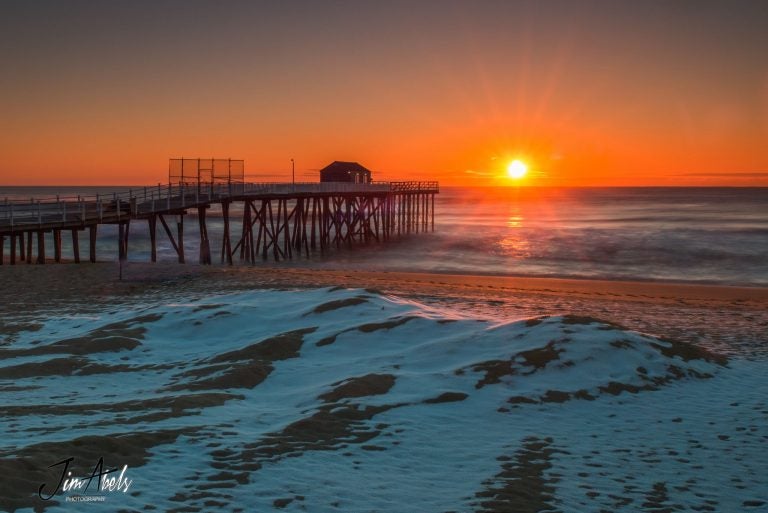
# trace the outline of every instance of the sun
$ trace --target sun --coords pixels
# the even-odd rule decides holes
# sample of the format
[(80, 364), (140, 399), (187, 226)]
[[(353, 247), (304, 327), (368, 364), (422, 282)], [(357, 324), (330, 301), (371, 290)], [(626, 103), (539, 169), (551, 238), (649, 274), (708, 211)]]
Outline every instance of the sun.
[(513, 160), (508, 164), (507, 169), (507, 173), (510, 178), (515, 179), (521, 179), (527, 174), (528, 168), (526, 164), (520, 160)]

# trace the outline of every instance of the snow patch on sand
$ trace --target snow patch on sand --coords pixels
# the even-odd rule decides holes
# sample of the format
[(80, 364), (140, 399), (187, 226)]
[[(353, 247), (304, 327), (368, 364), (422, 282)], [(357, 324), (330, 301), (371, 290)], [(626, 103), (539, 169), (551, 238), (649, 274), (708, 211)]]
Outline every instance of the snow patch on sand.
[[(764, 477), (768, 464), (759, 455), (768, 438), (764, 362), (729, 360), (691, 345), (655, 338), (595, 319), (571, 315), (497, 323), (364, 290), (320, 289), (308, 291), (250, 291), (195, 300), (153, 301), (125, 310), (84, 318), (69, 316), (45, 318), (36, 329), (16, 332), (13, 344), (0, 348), (0, 410), (3, 418), (0, 469), (18, 469), (18, 478), (0, 492), (2, 509), (24, 511), (53, 504), (36, 499), (38, 481), (51, 476), (37, 470), (70, 456), (82, 459), (103, 453), (107, 465), (123, 466), (121, 447), (132, 450), (131, 493), (109, 496), (110, 508), (209, 511), (213, 506), (223, 511), (505, 511), (509, 510), (618, 511), (664, 508), (686, 511), (760, 510), (768, 500)], [(74, 507), (60, 496), (58, 508)], [(96, 462), (75, 460), (85, 468)]]

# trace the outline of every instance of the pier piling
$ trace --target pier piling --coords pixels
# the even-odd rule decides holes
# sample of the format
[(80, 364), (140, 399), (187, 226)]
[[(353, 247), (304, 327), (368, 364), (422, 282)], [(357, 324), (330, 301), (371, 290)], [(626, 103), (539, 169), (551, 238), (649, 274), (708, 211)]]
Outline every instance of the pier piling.
[(98, 224), (94, 224), (89, 227), (89, 259), (91, 263), (96, 263), (96, 251), (97, 229)]
[(79, 242), (79, 231), (76, 229), (72, 229), (71, 232), (72, 242), (73, 254), (73, 258), (75, 263), (80, 263)]
[(45, 264), (45, 232), (41, 230), (37, 230), (37, 247), (38, 249), (37, 264)]

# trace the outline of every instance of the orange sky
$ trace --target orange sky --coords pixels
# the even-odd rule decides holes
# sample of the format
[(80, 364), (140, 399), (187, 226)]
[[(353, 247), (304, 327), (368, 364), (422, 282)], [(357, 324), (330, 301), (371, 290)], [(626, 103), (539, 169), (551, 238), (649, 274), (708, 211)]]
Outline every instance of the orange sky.
[(317, 170), (333, 160), (357, 160), (374, 171), (374, 179), (438, 179), (445, 185), (508, 185), (503, 171), (511, 158), (523, 158), (531, 168), (522, 185), (768, 185), (768, 64), (763, 51), (768, 45), (768, 2), (479, 2), (346, 2), (274, 5), (255, 2), (11, 2), (0, 20), (0, 102), (4, 124), (0, 129), (0, 185), (151, 184), (166, 180), (168, 157), (242, 157), (252, 180), (290, 180), (290, 158), (296, 158), (297, 180), (317, 180)]

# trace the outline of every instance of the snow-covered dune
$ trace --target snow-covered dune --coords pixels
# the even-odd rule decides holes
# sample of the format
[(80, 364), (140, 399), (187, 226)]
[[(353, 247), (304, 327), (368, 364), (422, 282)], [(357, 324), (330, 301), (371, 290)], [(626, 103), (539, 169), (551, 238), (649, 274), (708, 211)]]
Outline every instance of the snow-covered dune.
[(59, 491), (47, 502), (38, 498), (38, 488), (45, 482), (44, 497), (54, 491), (63, 467), (46, 468), (71, 456), (70, 477), (88, 477), (101, 456), (106, 467), (123, 469), (131, 483), (127, 490), (92, 492), (105, 497), (109, 510), (244, 511), (602, 511), (705, 511), (766, 510), (768, 462), (760, 455), (768, 436), (763, 362), (729, 360), (692, 345), (655, 338), (595, 319), (571, 315), (519, 320), (501, 324), (363, 290), (324, 289), (308, 291), (255, 291), (170, 303), (158, 299), (130, 309), (105, 307), (97, 317), (51, 316), (41, 324), (19, 332), (0, 349), (0, 410), (2, 414), (0, 457), (0, 510), (76, 509), (69, 499), (79, 491)]

